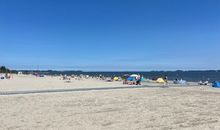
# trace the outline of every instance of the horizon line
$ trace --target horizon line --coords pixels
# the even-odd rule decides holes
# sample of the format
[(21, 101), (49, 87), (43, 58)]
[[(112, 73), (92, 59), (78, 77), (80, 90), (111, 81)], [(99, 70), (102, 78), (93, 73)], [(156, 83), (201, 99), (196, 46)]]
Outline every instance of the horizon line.
[(93, 70), (89, 71), (81, 70), (61, 70), (45, 69), (37, 70), (31, 69), (33, 70), (18, 69), (12, 69), (12, 71), (51, 71), (66, 72), (72, 72), (70, 71), (77, 72), (171, 72), (184, 71), (182, 72), (191, 71), (220, 71), (220, 68), (219, 70), (217, 69), (209, 69), (205, 70), (199, 69), (201, 70), (197, 69), (199, 70), (194, 69), (188, 70), (147, 70), (149, 71), (144, 70), (140, 71), (142, 70), (108, 70), (110, 71), (104, 70), (99, 70), (95, 71)]

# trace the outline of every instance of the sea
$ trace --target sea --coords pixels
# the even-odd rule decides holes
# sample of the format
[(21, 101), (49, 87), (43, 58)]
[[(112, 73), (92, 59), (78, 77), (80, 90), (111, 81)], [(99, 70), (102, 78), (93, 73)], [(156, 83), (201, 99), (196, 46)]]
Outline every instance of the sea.
[(126, 74), (139, 74), (144, 76), (145, 78), (150, 79), (156, 79), (160, 77), (168, 77), (168, 80), (182, 79), (188, 81), (192, 82), (205, 81), (213, 82), (214, 81), (220, 81), (220, 70), (216, 71), (158, 71), (140, 72), (84, 72), (85, 74), (92, 75), (102, 75), (111, 77), (116, 76), (122, 76)]
[[(198, 71), (180, 71), (182, 70), (174, 71), (148, 71), (144, 72), (138, 71), (130, 72), (132, 71), (116, 72), (113, 71), (109, 72), (100, 72), (102, 71), (97, 72), (93, 72), (75, 71), (55, 71), (50, 70), (46, 71), (37, 71), (40, 73), (52, 75), (66, 74), (67, 75), (81, 75), (79, 74), (94, 76), (99, 76), (101, 75), (107, 77), (122, 76), (126, 74), (139, 74), (144, 76), (145, 78), (150, 79), (155, 79), (161, 77), (168, 77), (168, 80), (182, 79), (188, 81), (196, 82), (201, 81), (207, 81), (211, 82), (216, 81), (220, 81), (220, 70), (216, 70)], [(28, 73), (27, 70), (26, 73)]]

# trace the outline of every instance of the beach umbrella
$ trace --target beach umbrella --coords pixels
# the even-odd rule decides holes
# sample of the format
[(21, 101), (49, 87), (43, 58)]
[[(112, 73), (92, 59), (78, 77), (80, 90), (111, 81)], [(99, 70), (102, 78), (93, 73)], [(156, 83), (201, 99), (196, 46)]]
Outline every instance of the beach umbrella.
[(128, 76), (127, 81), (134, 81), (136, 79), (133, 77), (129, 77)]
[(138, 77), (138, 75), (137, 74), (134, 74), (130, 75), (130, 77)]

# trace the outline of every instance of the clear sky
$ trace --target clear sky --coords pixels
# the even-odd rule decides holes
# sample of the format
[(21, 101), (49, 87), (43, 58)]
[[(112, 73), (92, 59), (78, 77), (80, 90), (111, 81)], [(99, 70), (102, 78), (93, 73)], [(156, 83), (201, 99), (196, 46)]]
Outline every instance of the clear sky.
[(142, 70), (146, 71), (151, 70), (172, 70), (181, 69), (185, 70), (206, 69), (220, 69), (220, 0), (0, 0), (0, 64), (8, 66), (14, 69), (37, 69), (37, 65), (41, 69), (57, 69), (72, 70), (76, 69), (85, 70), (103, 70), (107, 71), (116, 70)]

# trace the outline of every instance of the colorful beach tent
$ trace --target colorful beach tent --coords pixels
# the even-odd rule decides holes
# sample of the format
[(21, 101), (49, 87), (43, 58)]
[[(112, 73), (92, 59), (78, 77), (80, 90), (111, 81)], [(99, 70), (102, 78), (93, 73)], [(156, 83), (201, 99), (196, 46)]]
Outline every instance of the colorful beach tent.
[(129, 77), (128, 76), (127, 81), (135, 81), (135, 78), (133, 77)]
[(220, 88), (220, 82), (216, 81), (214, 83), (213, 81), (212, 87), (219, 88)]
[(114, 81), (118, 81), (119, 79), (119, 77), (114, 77), (113, 79)]
[(159, 78), (155, 81), (158, 83), (166, 83), (164, 79), (163, 78)]

